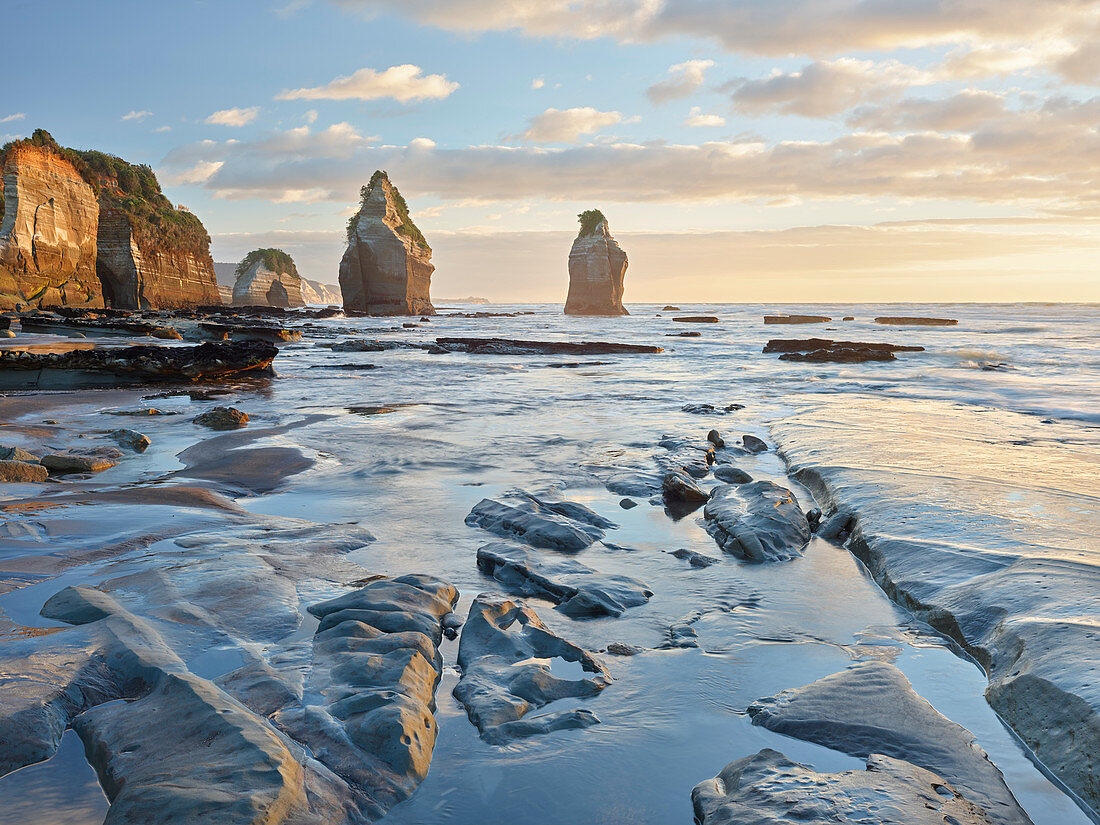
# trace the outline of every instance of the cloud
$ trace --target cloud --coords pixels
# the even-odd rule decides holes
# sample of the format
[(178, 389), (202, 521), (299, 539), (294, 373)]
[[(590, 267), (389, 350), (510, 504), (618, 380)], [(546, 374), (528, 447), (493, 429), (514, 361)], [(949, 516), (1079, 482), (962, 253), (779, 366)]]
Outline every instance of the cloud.
[(162, 182), (166, 185), (176, 185), (199, 184), (206, 182), (224, 165), (224, 161), (198, 161), (193, 166), (170, 173), (162, 176)]
[(233, 108), (216, 111), (205, 119), (205, 123), (209, 124), (236, 127), (243, 127), (257, 118), (259, 111), (259, 107), (245, 108)]
[(531, 87), (533, 90), (542, 89), (545, 85), (545, 80), (542, 78), (534, 78), (531, 83)]
[(694, 59), (671, 66), (668, 71), (669, 77), (665, 80), (652, 85), (646, 90), (646, 94), (650, 101), (656, 104), (661, 104), (676, 99), (688, 97), (701, 87), (705, 81), (707, 70), (716, 64), (713, 60)]
[(26, 116), (25, 113), (17, 113), (3, 117), (0, 117), (0, 123), (7, 123), (19, 121), (24, 120)]
[(882, 131), (901, 131), (968, 132), (976, 130), (993, 120), (1007, 114), (1004, 98), (996, 93), (978, 90), (968, 90), (940, 99), (908, 99), (881, 106), (869, 106), (856, 109), (848, 119), (849, 124), (860, 129)]
[(794, 72), (776, 72), (764, 79), (735, 81), (725, 88), (732, 88), (732, 103), (739, 112), (756, 115), (770, 113), (816, 117), (828, 117), (847, 110), (861, 103), (899, 96), (909, 87), (934, 83), (935, 77), (929, 73), (895, 61), (878, 62), (848, 58), (841, 58), (831, 61), (815, 61)]
[(139, 111), (131, 110), (130, 112), (122, 116), (121, 120), (126, 121), (134, 121), (141, 122), (153, 114), (151, 111), (145, 110)]
[(446, 98), (459, 88), (459, 84), (448, 80), (446, 76), (439, 74), (423, 75), (421, 68), (411, 63), (391, 67), (380, 72), (369, 68), (363, 68), (348, 76), (340, 76), (324, 86), (286, 90), (275, 97), (280, 100), (346, 100), (353, 99), (365, 101), (392, 98), (402, 103), (421, 100)]
[(715, 114), (703, 113), (701, 107), (692, 107), (688, 117), (684, 120), (683, 125), (692, 128), (701, 128), (723, 126), (726, 122), (725, 118)]
[(711, 141), (694, 144), (600, 142), (557, 148), (541, 146), (473, 146), (444, 149), (423, 138), (404, 146), (378, 145), (345, 124), (313, 135), (306, 127), (270, 134), (256, 141), (195, 143), (174, 150), (161, 163), (165, 174), (192, 170), (200, 161), (224, 163), (200, 184), (219, 198), (354, 202), (359, 187), (373, 168), (386, 168), (408, 196), (432, 195), (443, 200), (493, 202), (527, 199), (639, 203), (808, 200), (888, 198), (906, 200), (973, 202), (1023, 205), (1046, 212), (1100, 212), (1100, 97), (1086, 100), (1057, 99), (985, 121), (970, 133), (918, 132), (908, 133), (858, 132), (824, 140), (766, 142), (758, 139)]
[(304, 113), (303, 118), (307, 124), (311, 124), (315, 123), (318, 118), (318, 113), (315, 109), (311, 109)]
[(162, 125), (151, 130), (155, 133), (166, 133), (171, 131), (171, 127), (167, 125)]
[(607, 127), (623, 122), (623, 116), (617, 111), (603, 112), (588, 106), (563, 110), (551, 108), (530, 119), (528, 129), (521, 134), (512, 138), (528, 142), (547, 143), (574, 143), (582, 136), (595, 133)]

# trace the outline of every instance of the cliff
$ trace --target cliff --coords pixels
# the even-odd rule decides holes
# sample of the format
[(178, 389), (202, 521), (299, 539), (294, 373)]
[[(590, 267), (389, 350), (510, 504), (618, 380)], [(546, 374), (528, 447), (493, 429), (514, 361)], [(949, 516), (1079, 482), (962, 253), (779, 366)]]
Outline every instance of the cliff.
[(348, 245), (340, 264), (339, 281), (345, 309), (377, 315), (418, 315), (435, 313), (429, 295), (431, 277), (435, 267), (430, 263), (431, 249), (409, 215), (405, 202), (384, 171), (377, 171), (372, 177), (369, 185), (362, 188), (360, 209), (348, 223)]
[(55, 149), (52, 138), (35, 143), (36, 138), (8, 145), (0, 158), (3, 171), (3, 206), (0, 223), (0, 309), (8, 310), (34, 306), (101, 307), (105, 304), (96, 272), (96, 239), (99, 211), (94, 191), (71, 162)]
[(571, 248), (568, 262), (569, 288), (564, 313), (576, 315), (629, 315), (623, 304), (624, 279), (628, 264), (627, 256), (611, 235), (606, 218), (597, 210), (590, 210), (580, 214), (581, 230)]
[(341, 296), (338, 287), (313, 280), (303, 278), (301, 284), (302, 298), (308, 304), (322, 304), (329, 305), (341, 303)]
[(130, 164), (117, 157), (95, 151), (75, 152), (83, 162), (85, 176), (97, 191), (100, 208), (97, 270), (106, 300), (114, 307), (126, 309), (168, 309), (221, 303), (209, 247), (210, 239), (200, 220), (183, 207), (176, 207), (164, 196), (154, 173), (148, 166)]
[(259, 249), (249, 253), (238, 265), (233, 290), (232, 304), (239, 306), (273, 306), (286, 308), (303, 306), (302, 280), (291, 257), (279, 249)]

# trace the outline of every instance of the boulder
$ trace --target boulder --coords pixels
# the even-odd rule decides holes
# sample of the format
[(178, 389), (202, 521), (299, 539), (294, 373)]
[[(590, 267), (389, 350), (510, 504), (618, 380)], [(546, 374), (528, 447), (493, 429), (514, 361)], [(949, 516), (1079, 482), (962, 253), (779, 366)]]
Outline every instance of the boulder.
[(735, 485), (748, 483), (752, 481), (752, 477), (743, 470), (732, 465), (724, 464), (714, 468), (714, 475), (717, 479), (726, 483)]
[(18, 447), (2, 445), (0, 445), (0, 460), (36, 463), (39, 463), (39, 458), (31, 453)]
[(16, 142), (0, 158), (3, 177), (3, 207), (0, 225), (0, 310), (21, 309), (30, 306), (59, 306), (102, 307), (104, 303), (102, 288), (96, 273), (96, 237), (101, 213), (94, 191), (49, 135), (38, 129), (32, 139)]
[(114, 466), (118, 463), (115, 459), (121, 456), (121, 452), (112, 448), (101, 448), (97, 450), (74, 451), (44, 455), (41, 460), (41, 465), (52, 473), (58, 474), (77, 473), (89, 473), (100, 472)]
[(304, 306), (303, 283), (292, 258), (280, 249), (259, 249), (249, 253), (238, 265), (232, 295), (232, 304), (239, 306), (256, 306), (299, 307)]
[(233, 407), (217, 406), (193, 419), (193, 423), (216, 430), (236, 429), (247, 426), (249, 420), (249, 415)]
[(47, 481), (48, 476), (48, 469), (41, 464), (18, 460), (10, 460), (0, 459), (0, 482), (13, 483), (35, 483)]
[(599, 210), (590, 210), (580, 215), (581, 229), (572, 246), (568, 259), (569, 285), (564, 312), (569, 315), (629, 315), (622, 302), (624, 291), (624, 280), (628, 264), (627, 257), (610, 233), (607, 220)]
[(524, 494), (514, 505), (483, 498), (465, 519), (467, 525), (479, 527), (504, 538), (517, 539), (529, 545), (571, 553), (581, 551), (605, 535), (604, 530), (616, 525), (581, 505), (571, 502), (553, 502)]
[(746, 484), (722, 486), (714, 491), (704, 509), (707, 530), (724, 551), (749, 561), (772, 561), (787, 560), (801, 556), (811, 536), (808, 522), (793, 492), (768, 481), (757, 481)]
[(107, 434), (121, 446), (134, 452), (143, 452), (150, 446), (151, 442), (149, 438), (143, 434), (132, 429), (120, 428), (110, 432)]
[[(505, 744), (517, 738), (557, 730), (587, 727), (600, 722), (595, 715), (584, 709), (562, 710), (527, 719), (528, 714), (558, 699), (591, 697), (602, 691), (610, 681), (610, 675), (602, 663), (586, 651), (549, 631), (530, 607), (497, 595), (482, 593), (474, 600), (460, 638), (458, 664), (462, 674), (452, 693), (463, 705), (471, 722), (478, 728), (482, 738), (491, 744)], [(579, 664), (584, 672), (593, 675), (574, 679), (557, 678), (544, 660), (559, 659)]]
[(876, 755), (869, 758), (865, 772), (819, 773), (806, 766), (791, 761), (777, 751), (766, 749), (727, 765), (718, 776), (698, 784), (691, 793), (697, 825), (784, 825), (796, 821), (802, 825), (830, 825), (839, 822), (867, 825), (988, 825), (989, 821), (980, 809), (937, 775), (902, 760)]
[(1004, 782), (1003, 776), (976, 744), (971, 733), (943, 716), (915, 692), (901, 670), (886, 662), (868, 662), (809, 684), (753, 703), (748, 710), (754, 724), (782, 734), (809, 741), (861, 758), (877, 754), (904, 760), (941, 776), (966, 798), (985, 811), (992, 822), (1007, 825), (1030, 825), (1030, 821)]
[(434, 315), (429, 293), (432, 273), (431, 248), (410, 217), (406, 203), (385, 172), (376, 171), (368, 185), (362, 188), (360, 208), (349, 223), (347, 247), (340, 264), (339, 281), (345, 310), (377, 315)]

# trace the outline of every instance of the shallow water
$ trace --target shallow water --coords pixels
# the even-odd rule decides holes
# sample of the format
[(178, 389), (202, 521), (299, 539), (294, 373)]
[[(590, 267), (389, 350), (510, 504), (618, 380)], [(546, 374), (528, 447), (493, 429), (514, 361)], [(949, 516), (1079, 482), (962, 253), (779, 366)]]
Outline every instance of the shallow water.
[[(1096, 505), (1100, 309), (1093, 306), (814, 306), (683, 305), (677, 314), (636, 306), (628, 319), (565, 319), (554, 306), (494, 307), (535, 313), (512, 318), (469, 319), (441, 317), (407, 330), (378, 318), (316, 321), (303, 342), (283, 347), (273, 381), (240, 383), (218, 400), (140, 399), (141, 391), (96, 391), (0, 401), (1, 441), (29, 448), (71, 444), (110, 427), (135, 427), (150, 436), (154, 446), (80, 486), (97, 494), (196, 483), (180, 453), (201, 440), (223, 453), (275, 448), (283, 453), (238, 454), (242, 479), (205, 478), (251, 514), (329, 524), (359, 523), (377, 538), (345, 557), (372, 573), (426, 572), (449, 580), (462, 590), (461, 616), (477, 593), (502, 587), (478, 572), (474, 554), (492, 536), (463, 522), (474, 503), (512, 491), (560, 491), (620, 525), (576, 558), (592, 568), (642, 579), (656, 592), (650, 602), (614, 618), (573, 621), (538, 599), (529, 600), (552, 631), (596, 651), (618, 641), (648, 648), (635, 657), (603, 656), (615, 681), (595, 699), (563, 701), (592, 709), (603, 723), (587, 729), (555, 732), (500, 747), (483, 743), (450, 692), (458, 676), (448, 670), (437, 695), (440, 730), (430, 774), (412, 798), (391, 810), (385, 822), (691, 822), (690, 788), (730, 762), (768, 746), (821, 770), (860, 769), (863, 761), (753, 726), (744, 712), (750, 702), (873, 658), (892, 661), (937, 709), (975, 734), (1037, 825), (1087, 822), (1085, 814), (1044, 775), (984, 701), (985, 674), (953, 646), (888, 600), (849, 552), (815, 538), (803, 560), (750, 566), (722, 553), (700, 526), (698, 511), (676, 520), (649, 503), (625, 511), (602, 484), (617, 468), (648, 468), (662, 435), (756, 434), (806, 465), (845, 467), (845, 489), (873, 521), (903, 534), (950, 538), (979, 553), (1028, 552), (1095, 566), (1100, 558), (1100, 509)], [(243, 528), (224, 526), (226, 516), (197, 506), (151, 507), (126, 498), (85, 504), (59, 486), (31, 507), (0, 511), (0, 608), (19, 629), (57, 626), (37, 615), (43, 601), (67, 583), (118, 581), (180, 552), (175, 538), (217, 528), (229, 537), (224, 564), (246, 571)], [(663, 355), (535, 356), (432, 355), (421, 350), (334, 354), (318, 345), (358, 329), (367, 337), (430, 340), (441, 334), (653, 343), (667, 348)], [(72, 756), (71, 733), (54, 759), (0, 778), (0, 797), (32, 815), (11, 822), (102, 822), (102, 793), (86, 782), (90, 769)], [(920, 344), (925, 353), (901, 353), (895, 363), (858, 365), (791, 364), (759, 351), (770, 338), (821, 337)], [(173, 639), (192, 671), (211, 679), (237, 666), (248, 617), (235, 617), (218, 641)], [(190, 424), (196, 413), (229, 402), (253, 417), (248, 429), (228, 438)], [(772, 452), (736, 459), (752, 476), (790, 486), (806, 510), (813, 505), (811, 493), (789, 478), (780, 455)], [(877, 326), (869, 319), (886, 314), (958, 317), (958, 327), (917, 328)], [(833, 315), (836, 324), (764, 327), (761, 315), (782, 310)], [(659, 650), (671, 623), (693, 616), (699, 650)], [(303, 605), (340, 592), (339, 580), (323, 573), (297, 589)], [(182, 415), (116, 419), (103, 411), (143, 404)], [(694, 415), (680, 411), (686, 403), (745, 404), (731, 415)], [(262, 643), (269, 652), (313, 634), (309, 621)], [(720, 559), (711, 568), (695, 569), (667, 552), (683, 547)], [(670, 322), (677, 315), (715, 314), (721, 323), (695, 326)], [(284, 475), (288, 451), (312, 461), (308, 469)], [(374, 363), (382, 368), (358, 372), (330, 365)], [(133, 605), (156, 603), (134, 583)], [(447, 665), (454, 665), (457, 641), (442, 647)], [(10, 489), (0, 493), (9, 502), (29, 492)], [(70, 791), (59, 795), (56, 783), (71, 775)], [(663, 337), (696, 328), (700, 338)], [(601, 365), (550, 368), (589, 360)]]

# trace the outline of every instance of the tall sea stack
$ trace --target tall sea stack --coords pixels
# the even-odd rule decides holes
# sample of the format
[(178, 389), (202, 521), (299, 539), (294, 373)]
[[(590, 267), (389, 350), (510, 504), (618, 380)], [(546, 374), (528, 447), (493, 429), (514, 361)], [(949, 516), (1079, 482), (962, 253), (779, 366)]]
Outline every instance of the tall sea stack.
[(103, 307), (104, 303), (100, 282), (96, 275), (96, 238), (100, 211), (94, 191), (48, 133), (38, 129), (32, 138), (9, 144), (0, 155), (3, 178), (3, 196), (0, 200), (0, 310), (20, 309), (34, 306)]
[(581, 226), (569, 255), (569, 288), (564, 313), (574, 315), (629, 315), (622, 302), (625, 275), (628, 265), (627, 256), (611, 235), (606, 218), (599, 210), (587, 210), (578, 216)]
[(367, 186), (361, 188), (361, 206), (348, 223), (348, 245), (340, 264), (339, 281), (345, 310), (362, 312), (373, 315), (421, 315), (435, 313), (429, 294), (431, 276), (435, 267), (430, 263), (431, 248), (409, 215), (407, 205), (384, 171), (376, 171)]
[(241, 261), (236, 270), (236, 278), (232, 294), (232, 303), (237, 306), (271, 306), (287, 308), (304, 306), (303, 283), (292, 258), (281, 249), (259, 249), (251, 252)]

